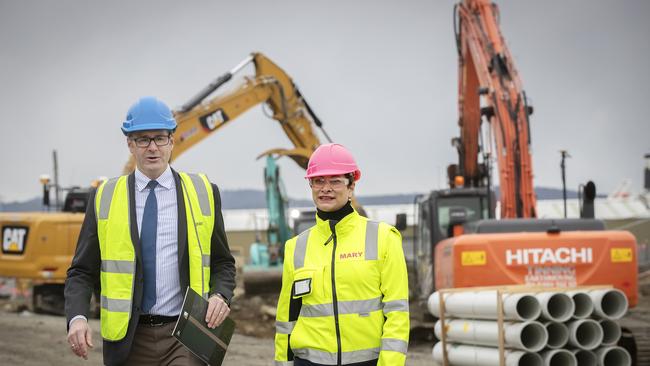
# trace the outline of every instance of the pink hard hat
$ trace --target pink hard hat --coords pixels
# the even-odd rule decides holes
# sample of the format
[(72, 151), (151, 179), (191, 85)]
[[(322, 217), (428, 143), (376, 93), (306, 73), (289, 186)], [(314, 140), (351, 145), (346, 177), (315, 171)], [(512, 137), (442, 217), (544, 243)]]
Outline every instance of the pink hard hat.
[(360, 180), (361, 173), (351, 153), (342, 145), (334, 143), (330, 143), (321, 145), (314, 151), (309, 160), (305, 178), (310, 178), (320, 176), (326, 176), (341, 175), (350, 173), (354, 173), (354, 181)]

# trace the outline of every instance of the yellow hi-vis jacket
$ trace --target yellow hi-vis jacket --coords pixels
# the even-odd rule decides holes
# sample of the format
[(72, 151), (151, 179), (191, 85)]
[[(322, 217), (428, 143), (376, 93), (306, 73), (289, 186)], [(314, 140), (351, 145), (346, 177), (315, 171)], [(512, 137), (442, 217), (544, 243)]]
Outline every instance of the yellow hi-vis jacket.
[(332, 365), (342, 365), (378, 359), (378, 366), (394, 366), (405, 365), (409, 332), (408, 287), (407, 270), (402, 247), (401, 236), (397, 230), (388, 224), (370, 221), (354, 211), (335, 224), (329, 220), (324, 221), (317, 217), (317, 225), (286, 242), (281, 292), (277, 308), (275, 346), (275, 366), (293, 365), (294, 356), (319, 364)]
[[(134, 245), (131, 239), (129, 205), (127, 175), (105, 181), (97, 190), (95, 205), (97, 221), (97, 233), (100, 247), (101, 267), (100, 273), (101, 293), (101, 303), (100, 316), (102, 337), (109, 341), (119, 341), (125, 337), (132, 309), (136, 262)], [(211, 237), (214, 225), (214, 200), (211, 184), (204, 175), (179, 173), (186, 211), (190, 287), (206, 299), (209, 290)]]

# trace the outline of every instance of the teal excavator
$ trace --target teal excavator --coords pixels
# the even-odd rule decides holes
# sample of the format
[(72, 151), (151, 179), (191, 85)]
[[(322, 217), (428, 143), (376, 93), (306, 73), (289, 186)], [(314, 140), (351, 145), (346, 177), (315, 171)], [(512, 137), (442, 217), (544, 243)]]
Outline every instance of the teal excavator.
[(304, 228), (310, 227), (315, 224), (315, 211), (296, 211), (292, 216), (294, 229), (290, 228), (288, 210), (288, 197), (281, 178), (279, 168), (276, 162), (278, 158), (271, 155), (266, 155), (266, 164), (264, 171), (265, 192), (268, 214), (268, 226), (266, 230), (266, 244), (258, 236), (255, 243), (251, 244), (249, 250), (249, 263), (243, 267), (244, 277), (244, 287), (247, 294), (268, 293), (279, 292), (281, 284), (282, 262), (284, 247), (284, 243), (294, 235), (299, 233)]
[(279, 172), (279, 168), (274, 157), (267, 154), (264, 172), (265, 191), (268, 214), (268, 227), (266, 231), (267, 244), (261, 243), (259, 236), (250, 248), (250, 265), (244, 268), (250, 270), (254, 270), (259, 268), (264, 269), (277, 266), (281, 267), (283, 255), (283, 248), (282, 244), (292, 237), (292, 231), (289, 226), (287, 213), (288, 207), (288, 198), (281, 178)]

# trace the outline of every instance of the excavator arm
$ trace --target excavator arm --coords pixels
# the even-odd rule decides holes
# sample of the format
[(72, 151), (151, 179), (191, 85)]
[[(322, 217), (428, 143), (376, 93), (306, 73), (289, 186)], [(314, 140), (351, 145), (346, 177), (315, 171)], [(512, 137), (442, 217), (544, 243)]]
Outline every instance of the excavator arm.
[[(170, 162), (214, 132), (220, 129), (254, 106), (264, 103), (271, 109), (273, 119), (277, 120), (294, 146), (292, 149), (273, 149), (266, 153), (288, 156), (304, 169), (312, 152), (320, 145), (320, 141), (314, 132), (312, 123), (322, 129), (322, 124), (310, 108), (289, 76), (279, 67), (261, 53), (253, 53), (229, 72), (219, 77), (174, 113), (178, 126), (175, 136), (175, 148)], [(232, 79), (233, 75), (250, 63), (254, 64), (255, 76), (245, 78), (245, 82), (226, 94), (207, 99), (215, 91)], [(131, 156), (123, 171), (126, 175), (135, 169), (135, 160)], [(329, 139), (323, 129), (324, 135)]]
[[(459, 164), (457, 174), (463, 176), (465, 187), (479, 187), (484, 186), (489, 174), (488, 161), (491, 141), (481, 143), (481, 122), (483, 116), (490, 123), (495, 145), (494, 154), (498, 163), (502, 218), (527, 217), (536, 217), (530, 142), (529, 117), (533, 109), (527, 105), (527, 100), (511, 55), (500, 32), (497, 6), (488, 0), (464, 0), (455, 6), (456, 35), (459, 57), (459, 117), (460, 137), (453, 140), (459, 154)], [(484, 163), (480, 164), (478, 158), (483, 148)]]
[[(283, 130), (294, 146), (290, 149), (282, 148), (274, 148), (261, 153), (258, 158), (266, 155), (279, 156), (288, 156), (301, 168), (306, 169), (311, 154), (321, 143), (312, 126), (318, 127), (327, 140), (331, 141), (322, 124), (287, 73), (261, 53), (252, 53), (230, 71), (219, 77), (198, 93), (174, 113), (178, 126), (175, 133), (174, 148), (170, 161), (171, 162), (193, 146), (255, 106), (264, 103), (269, 107), (272, 113), (272, 118), (279, 122)], [(208, 99), (211, 94), (230, 81), (232, 77), (247, 65), (253, 63), (256, 75), (247, 77), (244, 82), (231, 91)], [(128, 174), (135, 169), (135, 161), (132, 155), (123, 169), (123, 174)], [(364, 216), (365, 212), (353, 196), (352, 205)]]

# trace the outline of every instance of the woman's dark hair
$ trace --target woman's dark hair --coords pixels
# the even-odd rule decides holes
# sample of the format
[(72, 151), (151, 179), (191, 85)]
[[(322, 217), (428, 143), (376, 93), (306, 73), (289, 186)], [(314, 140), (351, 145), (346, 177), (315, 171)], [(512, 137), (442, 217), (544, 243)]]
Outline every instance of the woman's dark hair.
[(354, 183), (354, 179), (355, 175), (354, 173), (348, 173), (344, 175), (344, 176), (349, 179), (348, 188)]

